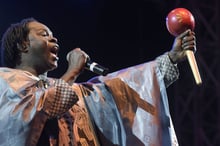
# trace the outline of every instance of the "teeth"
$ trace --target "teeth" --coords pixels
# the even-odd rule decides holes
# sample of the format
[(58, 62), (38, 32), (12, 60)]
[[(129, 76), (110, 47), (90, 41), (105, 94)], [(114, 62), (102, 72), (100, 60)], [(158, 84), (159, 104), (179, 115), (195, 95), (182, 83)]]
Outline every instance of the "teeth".
[(58, 59), (60, 58), (56, 56), (55, 59), (56, 57), (56, 61), (60, 60)]

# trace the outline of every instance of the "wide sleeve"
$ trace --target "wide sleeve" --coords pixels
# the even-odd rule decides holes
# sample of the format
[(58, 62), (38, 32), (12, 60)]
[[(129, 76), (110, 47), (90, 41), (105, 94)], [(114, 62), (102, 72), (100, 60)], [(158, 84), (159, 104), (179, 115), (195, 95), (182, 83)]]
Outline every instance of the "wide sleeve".
[(57, 79), (59, 80), (55, 80), (54, 84), (50, 86), (49, 87), (49, 88), (45, 90), (45, 93), (41, 96), (43, 96), (40, 103), (39, 107), (44, 111), (51, 117), (59, 116), (61, 114), (67, 111), (78, 101), (78, 97), (74, 91), (71, 86), (69, 86), (66, 82), (61, 79)]
[[(49, 86), (43, 87), (39, 86), (40, 80), (22, 71), (5, 69), (0, 71), (0, 135), (0, 145), (9, 145), (24, 146), (28, 136), (34, 139), (29, 139), (32, 144), (36, 142), (41, 131), (47, 118), (58, 116), (62, 114), (66, 111), (73, 105), (78, 101), (78, 97), (71, 87), (66, 83), (62, 80), (54, 80), (54, 82), (50, 82)], [(28, 131), (36, 131), (34, 136), (29, 136), (32, 134)]]
[(178, 78), (178, 70), (176, 66), (171, 63), (166, 53), (152, 61), (141, 64), (120, 70), (107, 75), (108, 76), (98, 76), (88, 81), (93, 84), (94, 91), (87, 97), (85, 97), (88, 107), (97, 126), (103, 135), (110, 141), (115, 144), (126, 146), (130, 145), (145, 146), (153, 145), (170, 146), (178, 145), (169, 110), (168, 97), (167, 98), (166, 88)]
[(166, 53), (156, 58), (157, 65), (163, 79), (166, 87), (168, 87), (170, 85), (179, 78), (179, 71), (177, 65), (178, 64), (173, 64), (170, 59), (168, 55), (168, 53)]

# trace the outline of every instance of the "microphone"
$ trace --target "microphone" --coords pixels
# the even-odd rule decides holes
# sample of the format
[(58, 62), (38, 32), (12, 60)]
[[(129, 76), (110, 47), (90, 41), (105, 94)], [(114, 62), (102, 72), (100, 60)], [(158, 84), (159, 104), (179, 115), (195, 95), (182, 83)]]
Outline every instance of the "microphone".
[(104, 76), (108, 74), (109, 70), (109, 69), (102, 66), (97, 63), (90, 60), (89, 57), (88, 57), (86, 61), (85, 68), (86, 69), (91, 71), (99, 75), (103, 75)]
[[(85, 65), (85, 69), (89, 70), (90, 71), (99, 75), (101, 75), (105, 76), (109, 73), (109, 69), (98, 64), (98, 63), (91, 61), (89, 56), (87, 56)], [(69, 52), (66, 57), (67, 61), (69, 61)]]

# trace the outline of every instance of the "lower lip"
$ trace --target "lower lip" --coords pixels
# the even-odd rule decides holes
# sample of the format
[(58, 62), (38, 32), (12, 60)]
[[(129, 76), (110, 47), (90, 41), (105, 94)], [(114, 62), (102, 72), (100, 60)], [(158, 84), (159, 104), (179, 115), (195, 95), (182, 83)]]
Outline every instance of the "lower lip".
[(53, 58), (55, 58), (56, 61), (60, 60), (59, 59), (59, 57), (54, 54), (52, 54)]

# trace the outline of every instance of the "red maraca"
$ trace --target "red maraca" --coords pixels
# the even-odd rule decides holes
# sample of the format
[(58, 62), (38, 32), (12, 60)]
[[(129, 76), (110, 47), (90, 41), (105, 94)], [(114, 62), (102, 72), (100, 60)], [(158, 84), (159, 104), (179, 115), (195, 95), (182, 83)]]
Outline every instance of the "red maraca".
[(194, 18), (190, 11), (184, 8), (177, 8), (173, 10), (167, 15), (166, 20), (166, 25), (168, 30), (172, 35), (177, 36), (183, 32), (188, 29), (194, 30), (195, 24)]
[[(194, 30), (195, 24), (194, 18), (190, 11), (184, 8), (177, 8), (173, 10), (167, 15), (166, 21), (166, 25), (168, 30), (172, 35), (177, 36), (182, 33), (188, 29)], [(197, 64), (194, 56), (194, 52), (190, 50), (186, 50), (186, 54), (191, 68), (196, 82), (196, 84), (200, 85), (202, 82), (199, 72)]]

